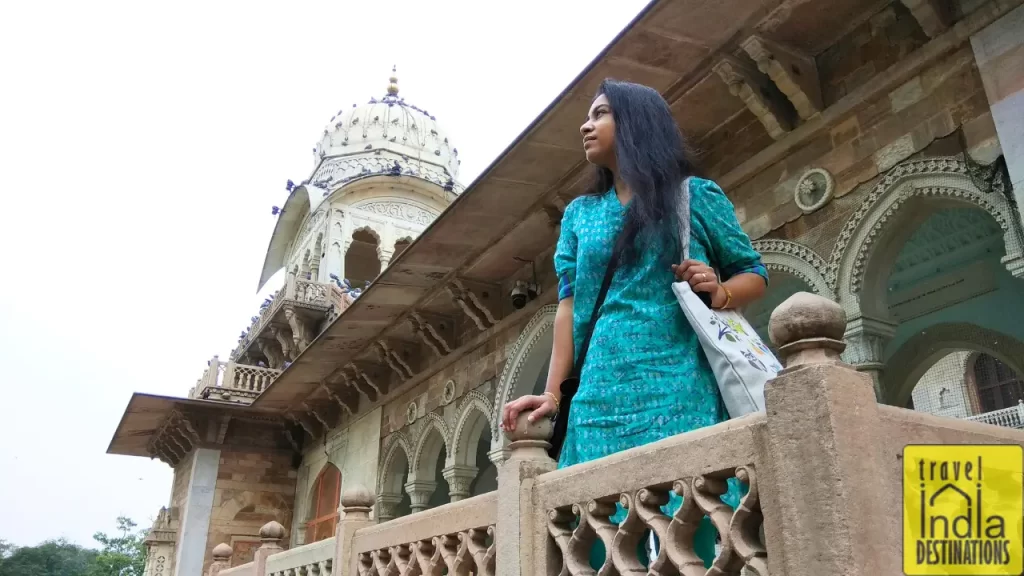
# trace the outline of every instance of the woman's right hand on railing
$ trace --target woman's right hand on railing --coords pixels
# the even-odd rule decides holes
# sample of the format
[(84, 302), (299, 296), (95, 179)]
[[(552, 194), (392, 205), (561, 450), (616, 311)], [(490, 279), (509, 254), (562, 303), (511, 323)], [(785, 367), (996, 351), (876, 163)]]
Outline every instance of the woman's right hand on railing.
[(516, 420), (520, 413), (527, 410), (533, 411), (528, 418), (529, 422), (535, 422), (541, 418), (548, 415), (554, 414), (557, 408), (554, 399), (549, 395), (529, 395), (521, 397), (506, 404), (503, 409), (501, 424), (501, 429), (507, 431), (514, 431)]

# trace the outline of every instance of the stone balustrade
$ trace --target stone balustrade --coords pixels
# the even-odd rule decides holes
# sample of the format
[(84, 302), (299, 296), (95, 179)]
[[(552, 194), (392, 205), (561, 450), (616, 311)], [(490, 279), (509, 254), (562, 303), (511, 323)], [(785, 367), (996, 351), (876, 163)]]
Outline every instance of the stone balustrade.
[(210, 399), (250, 403), (281, 374), (282, 370), (243, 364), (234, 361), (222, 362), (216, 354), (208, 363), (206, 370), (189, 393), (189, 398)]
[(1011, 407), (967, 417), (966, 420), (994, 425), (1020, 429), (1024, 428), (1024, 400), (1020, 400), (1017, 405)]
[[(773, 312), (769, 332), (787, 367), (765, 387), (766, 410), (558, 471), (546, 451), (552, 425), (547, 418), (530, 424), (522, 413), (509, 437), (509, 457), (499, 466), (497, 491), (378, 524), (368, 517), (375, 497), (362, 486), (343, 492), (340, 518), (334, 538), (273, 555), (275, 542), (266, 539), (251, 564), (214, 573), (246, 576), (293, 575), (395, 576), (455, 574), (536, 576), (614, 574), (726, 574), (804, 576), (827, 574), (866, 576), (902, 573), (902, 449), (909, 444), (1024, 444), (1024, 431), (915, 412), (877, 404), (871, 377), (840, 361), (846, 315), (836, 303), (808, 293), (797, 293)], [(699, 556), (696, 540), (702, 524), (715, 527), (721, 538), (710, 570)], [(598, 542), (607, 551), (598, 570), (591, 566), (591, 552)]]

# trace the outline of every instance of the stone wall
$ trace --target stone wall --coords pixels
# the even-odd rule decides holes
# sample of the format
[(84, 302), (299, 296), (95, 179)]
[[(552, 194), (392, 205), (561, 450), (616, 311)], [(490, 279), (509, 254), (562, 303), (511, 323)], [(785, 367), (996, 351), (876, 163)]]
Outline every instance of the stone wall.
[(189, 457), (181, 458), (181, 460), (174, 471), (170, 501), (170, 507), (181, 510), (188, 496), (188, 490), (192, 467), (193, 459)]
[[(979, 161), (990, 162), (999, 154), (999, 147), (983, 84), (970, 46), (965, 45), (899, 87), (834, 125), (824, 134), (805, 143), (784, 159), (770, 166), (753, 178), (728, 191), (735, 205), (742, 224), (752, 239), (773, 238), (800, 241), (822, 256), (827, 257), (843, 224), (858, 207), (880, 174), (944, 138), (929, 151), (937, 155), (954, 155), (960, 152), (957, 130), (962, 128), (969, 152)], [(834, 177), (833, 199), (816, 211), (805, 214), (797, 204), (794, 197), (797, 181), (811, 168), (822, 168)]]
[(204, 569), (212, 562), (212, 548), (220, 543), (229, 543), (233, 548), (232, 565), (236, 566), (251, 561), (255, 549), (259, 547), (259, 529), (269, 521), (278, 521), (283, 523), (287, 532), (291, 530), (290, 522), (294, 500), (297, 471), (293, 468), (292, 455), (285, 453), (228, 451), (224, 449), (221, 453), (215, 490), (213, 509), (207, 541)]

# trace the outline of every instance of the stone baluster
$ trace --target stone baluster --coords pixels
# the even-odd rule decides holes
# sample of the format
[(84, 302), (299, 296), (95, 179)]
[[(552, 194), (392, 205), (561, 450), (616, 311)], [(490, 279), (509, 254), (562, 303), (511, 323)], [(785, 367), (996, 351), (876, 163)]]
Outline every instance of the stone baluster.
[(366, 487), (356, 484), (341, 493), (340, 518), (337, 524), (335, 535), (335, 552), (332, 566), (333, 572), (340, 575), (345, 574), (358, 574), (356, 563), (357, 557), (352, 551), (352, 543), (357, 530), (374, 525), (374, 521), (370, 519), (369, 515), (374, 502), (374, 496)]
[(900, 514), (893, 513), (900, 505), (899, 491), (890, 488), (899, 484), (881, 458), (879, 447), (884, 444), (879, 414), (871, 377), (840, 361), (847, 318), (838, 303), (801, 291), (788, 299), (772, 312), (769, 328), (771, 338), (785, 360), (786, 368), (766, 386), (766, 451), (764, 462), (769, 479), (761, 490), (770, 573), (792, 576), (839, 574), (854, 576), (901, 573)]
[(253, 562), (254, 568), (252, 574), (256, 576), (263, 576), (266, 572), (266, 566), (267, 558), (272, 555), (281, 552), (283, 549), (280, 545), (286, 534), (283, 526), (274, 520), (262, 526), (259, 532), (261, 540), (261, 546), (255, 552)]
[(550, 568), (557, 570), (559, 559), (549, 552), (546, 518), (534, 509), (532, 495), (534, 480), (538, 475), (554, 470), (558, 464), (547, 455), (552, 428), (551, 420), (544, 417), (533, 423), (528, 422), (529, 411), (520, 413), (514, 430), (504, 432), (510, 443), (508, 447), (509, 457), (498, 465), (498, 504), (496, 528), (496, 576), (518, 576), (522, 574), (551, 574)]
[(230, 567), (231, 558), (233, 554), (231, 546), (225, 543), (220, 543), (212, 550), (213, 561), (207, 572), (208, 576), (218, 576), (221, 571)]

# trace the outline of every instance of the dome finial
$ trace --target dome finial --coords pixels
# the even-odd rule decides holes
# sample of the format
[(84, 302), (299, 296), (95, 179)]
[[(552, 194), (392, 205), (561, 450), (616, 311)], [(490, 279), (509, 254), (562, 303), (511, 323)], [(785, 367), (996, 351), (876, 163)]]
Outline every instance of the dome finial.
[(389, 84), (387, 90), (388, 95), (392, 96), (396, 96), (399, 90), (397, 82), (399, 81), (396, 75), (397, 66), (393, 66), (392, 73), (389, 79)]

